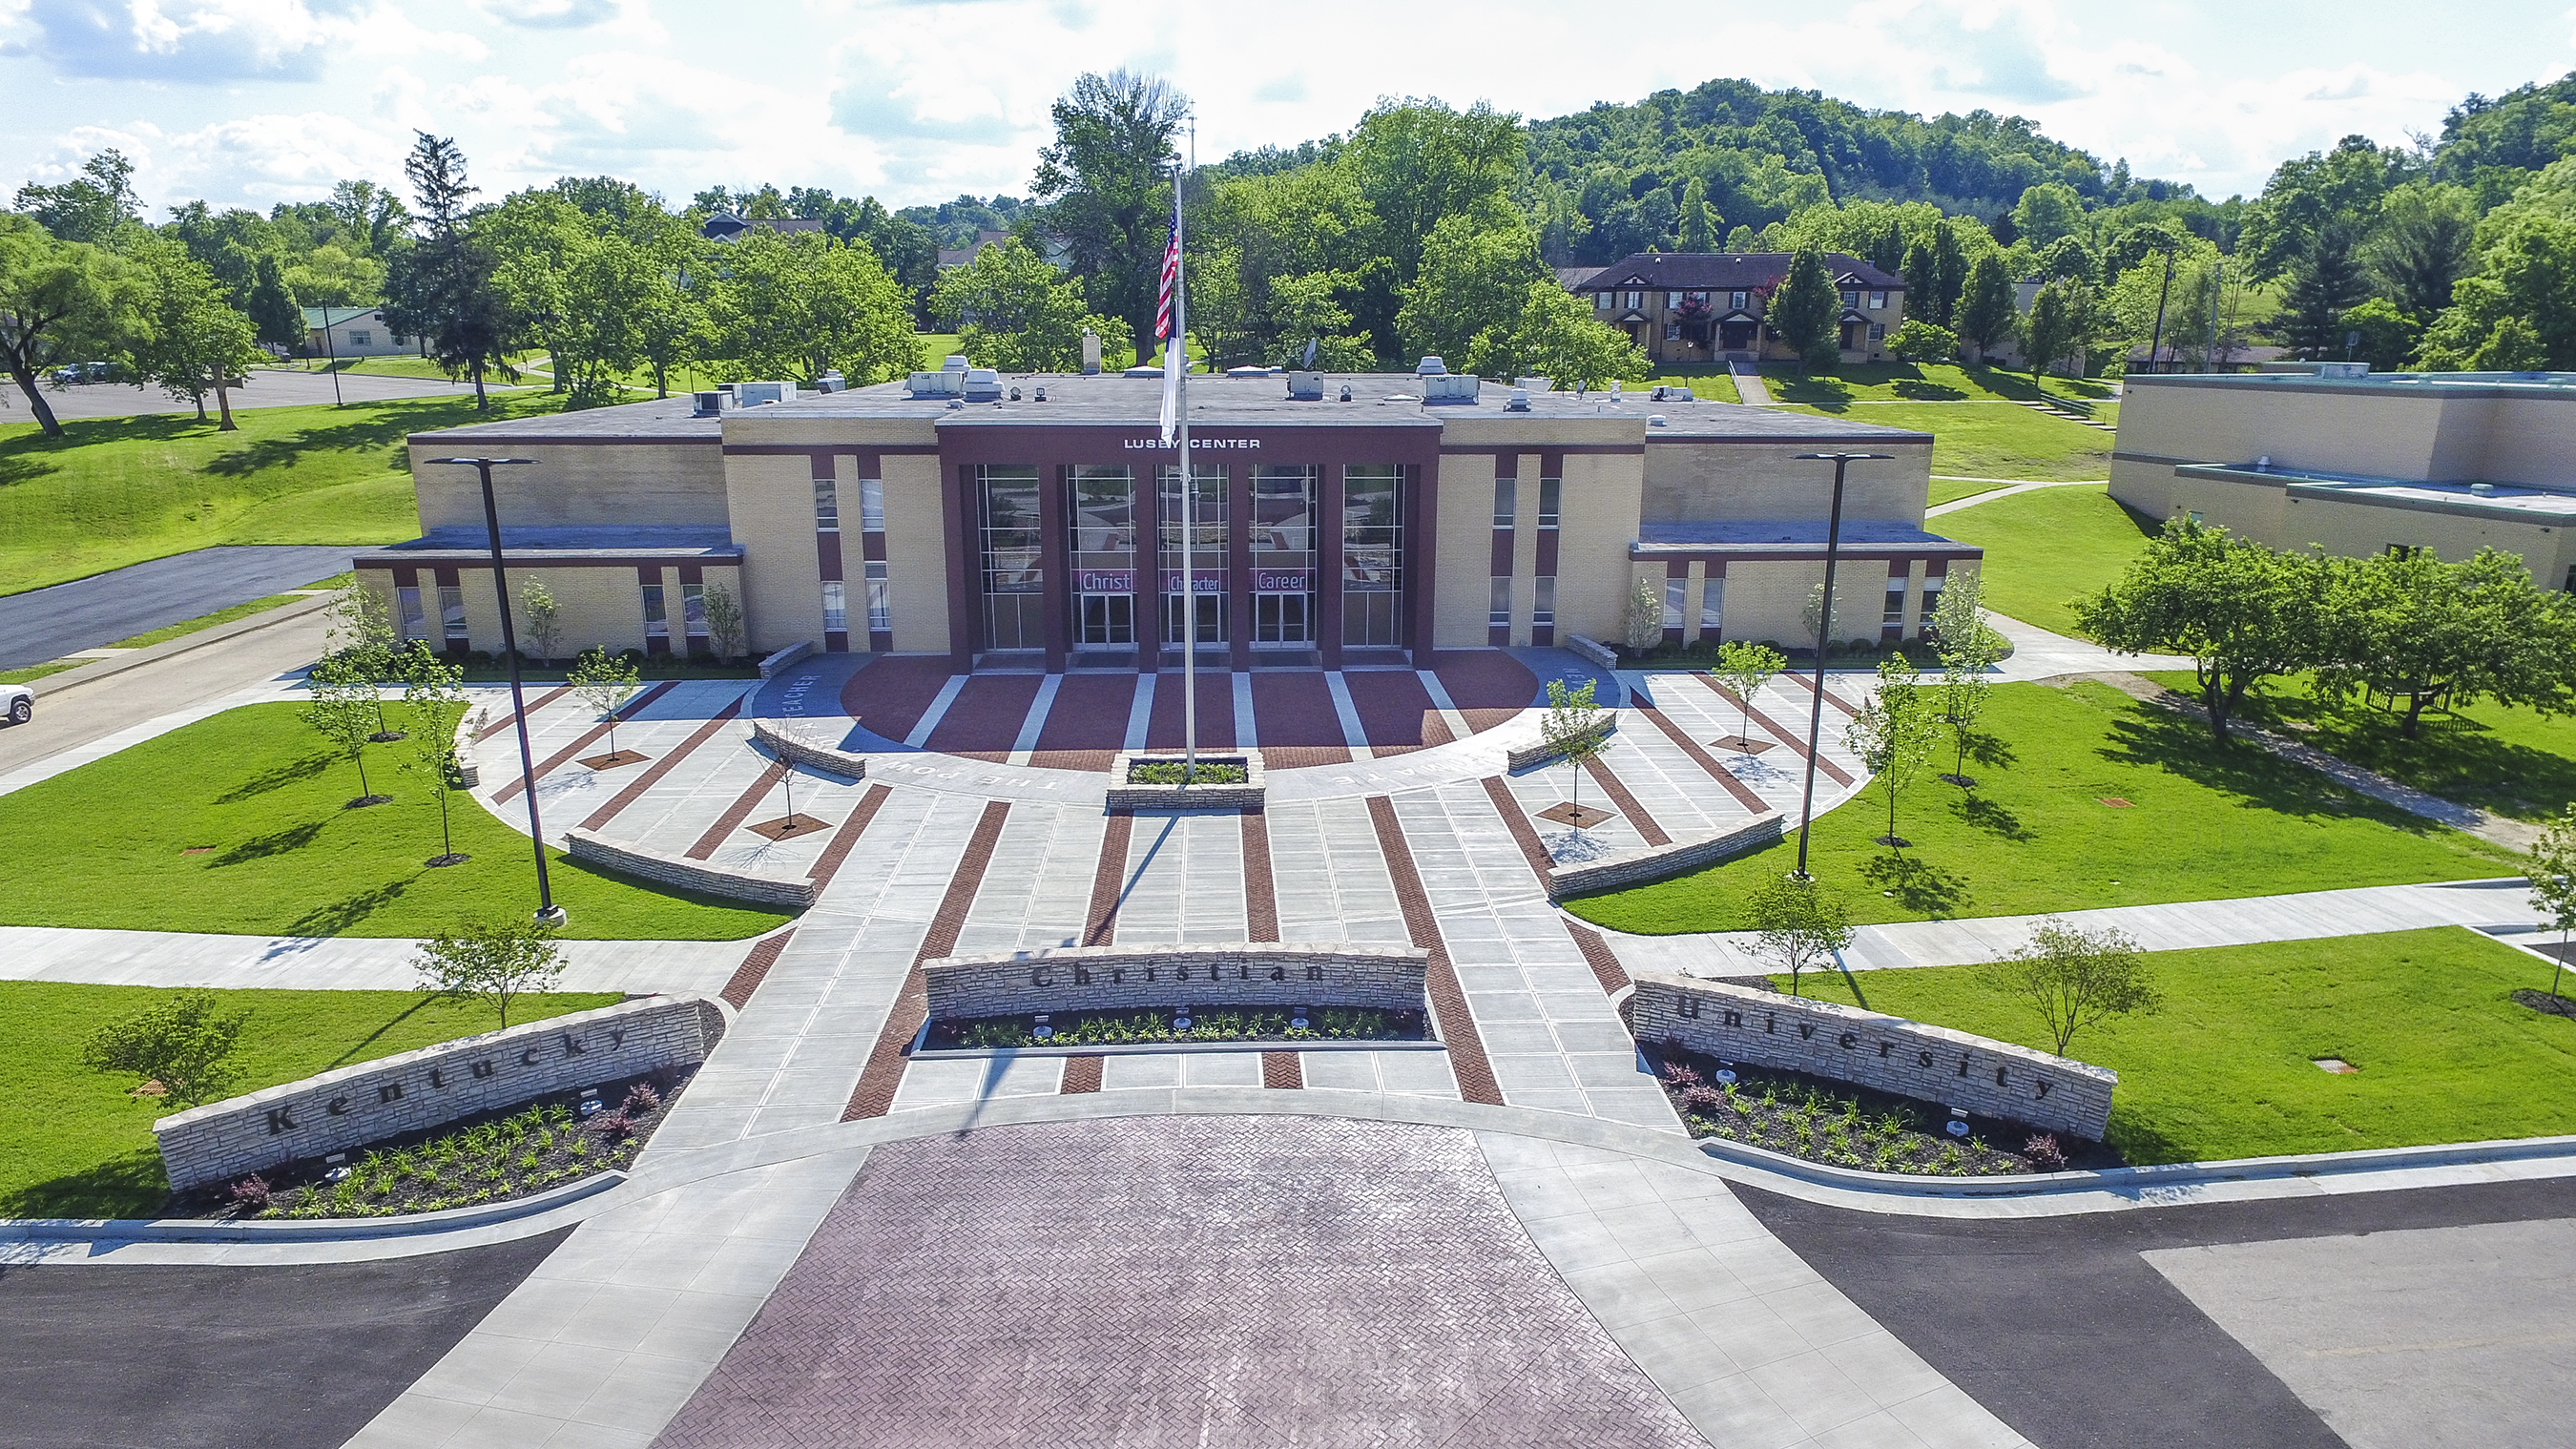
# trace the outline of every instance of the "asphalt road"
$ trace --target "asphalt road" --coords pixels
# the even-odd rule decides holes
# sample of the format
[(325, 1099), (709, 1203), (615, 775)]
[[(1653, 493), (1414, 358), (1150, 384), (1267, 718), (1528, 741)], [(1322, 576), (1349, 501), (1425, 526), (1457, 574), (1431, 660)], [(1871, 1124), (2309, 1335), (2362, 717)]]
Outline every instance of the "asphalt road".
[(99, 679), (39, 696), (31, 722), (21, 726), (0, 726), (0, 774), (6, 774), (62, 751), (84, 745), (161, 715), (223, 697), (300, 669), (318, 657), (326, 645), (325, 623), (317, 612), (191, 649)]
[[(236, 412), (251, 408), (369, 401), (472, 393), (471, 384), (443, 379), (356, 373), (339, 373), (340, 391), (335, 399), (331, 373), (290, 368), (252, 369), (247, 386), (232, 393), (231, 404)], [(44, 390), (45, 399), (59, 420), (156, 414), (194, 414), (194, 404), (139, 385), (98, 383)], [(0, 380), (0, 424), (33, 422), (34, 415), (23, 393), (11, 382)], [(206, 400), (209, 418), (216, 413), (213, 397)]]
[[(2576, 1385), (2576, 1368), (2562, 1366), (2534, 1381), (2526, 1333), (2500, 1301), (2485, 1404), (2381, 1360), (2401, 1380), (2392, 1398), (2356, 1408), (2350, 1401), (2309, 1402), (2277, 1376), (2262, 1354), (2215, 1321), (2163, 1270), (2173, 1250), (2341, 1238), (2356, 1251), (2265, 1252), (2262, 1295), (2276, 1299), (2306, 1272), (2308, 1291), (2332, 1291), (2335, 1261), (2361, 1261), (2368, 1235), (2576, 1217), (2576, 1180), (2557, 1180), (2130, 1211), (2034, 1220), (1950, 1220), (1843, 1211), (1739, 1186), (1732, 1189), (1763, 1224), (1927, 1362), (2043, 1449), (2380, 1449), (2381, 1444), (2456, 1444), (2498, 1449), (2566, 1442), (2528, 1439), (2503, 1394), (2561, 1404)], [(2442, 1335), (2405, 1322), (2338, 1316), (2323, 1326), (2345, 1352), (2372, 1340)], [(2382, 1426), (2439, 1419), (2448, 1432), (2438, 1437), (2340, 1436), (2320, 1412)], [(2449, 1373), (2478, 1347), (2452, 1337), (2439, 1344)], [(2533, 1277), (2552, 1278), (2568, 1265), (2529, 1265)], [(2563, 1234), (2551, 1250), (2567, 1256)], [(2460, 1245), (2464, 1263), (2478, 1247)]]
[(357, 1432), (506, 1296), (572, 1229), (481, 1249), (366, 1263), (276, 1267), (50, 1266), (0, 1268), (0, 1403), (9, 1406), (0, 1438), (23, 1449), (332, 1449)]
[(0, 596), (0, 669), (27, 667), (315, 582), (346, 570), (355, 549), (349, 546), (228, 546), (200, 549), (37, 590)]

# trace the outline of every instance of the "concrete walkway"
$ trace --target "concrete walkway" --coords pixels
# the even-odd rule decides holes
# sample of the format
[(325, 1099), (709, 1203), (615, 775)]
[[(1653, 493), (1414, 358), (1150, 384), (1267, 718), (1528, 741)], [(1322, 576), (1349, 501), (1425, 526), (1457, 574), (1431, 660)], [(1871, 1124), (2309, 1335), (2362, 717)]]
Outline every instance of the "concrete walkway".
[(1738, 364), (1729, 370), (1742, 404), (1766, 406), (1774, 403), (1766, 383), (1755, 366), (1748, 364)]
[(1988, 624), (2013, 644), (2013, 653), (1998, 664), (1994, 678), (2005, 681), (2037, 681), (2078, 674), (2108, 674), (2150, 670), (2188, 670), (2194, 666), (2191, 658), (2179, 656), (2121, 654), (2089, 641), (2056, 634), (2031, 624), (1999, 614), (1988, 613)]
[[(2445, 926), (2530, 926), (2540, 923), (2521, 879), (2392, 886), (2063, 912), (2057, 918), (2084, 929), (2118, 928), (2154, 951), (2353, 936)], [(1841, 960), (1851, 971), (1984, 963), (2003, 958), (2027, 941), (2044, 916), (2022, 915), (1862, 926)], [(1730, 932), (1647, 937), (1604, 932), (1614, 952), (1630, 970), (1712, 977), (1758, 976), (1777, 969), (1755, 951), (1753, 932)]]
[(1990, 481), (2008, 485), (1928, 507), (1924, 515), (1928, 519), (2020, 494), (2046, 489), (2066, 487), (2104, 487), (2107, 480), (2024, 481), (1971, 479), (1953, 481)]
[[(421, 942), (405, 938), (314, 938), (13, 926), (0, 928), (0, 979), (156, 987), (271, 988), (402, 991), (419, 989), (412, 962)], [(560, 943), (568, 965), (552, 990), (713, 995), (722, 989), (751, 948), (752, 942), (571, 940)]]

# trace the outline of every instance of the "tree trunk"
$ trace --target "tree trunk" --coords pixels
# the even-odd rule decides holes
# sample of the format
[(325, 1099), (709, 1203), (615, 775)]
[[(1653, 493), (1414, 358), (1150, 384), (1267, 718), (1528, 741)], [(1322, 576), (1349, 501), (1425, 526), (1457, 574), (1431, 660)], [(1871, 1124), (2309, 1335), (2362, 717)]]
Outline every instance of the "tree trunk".
[(484, 370), (482, 362), (478, 359), (470, 368), (475, 391), (477, 411), (489, 411), (489, 405), (484, 378)]
[(2401, 725), (2400, 736), (2410, 739), (2417, 737), (2420, 716), (2424, 709), (2428, 707), (2429, 697), (2421, 692), (2407, 696), (2409, 701)]
[(219, 371), (215, 384), (215, 390), (220, 416), (219, 431), (234, 431), (239, 429), (233, 417), (229, 405), (227, 384)]
[(12, 376), (29, 402), (31, 410), (44, 437), (58, 439), (64, 435), (63, 428), (42, 394), (41, 385), (32, 371), (12, 369)]
[(361, 774), (362, 798), (373, 795), (372, 789), (365, 770), (363, 758), (363, 748), (351, 751), (351, 758)]

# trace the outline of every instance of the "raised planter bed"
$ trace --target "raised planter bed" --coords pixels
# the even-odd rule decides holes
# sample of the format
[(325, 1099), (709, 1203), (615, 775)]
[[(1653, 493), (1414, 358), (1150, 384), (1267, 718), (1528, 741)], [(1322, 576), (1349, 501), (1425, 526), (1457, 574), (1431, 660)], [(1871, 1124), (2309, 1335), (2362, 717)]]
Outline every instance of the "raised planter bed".
[[(1257, 752), (1201, 753), (1197, 758), (1200, 775), (1196, 784), (1159, 783), (1185, 762), (1181, 755), (1168, 753), (1121, 752), (1113, 761), (1106, 805), (1110, 810), (1259, 809), (1265, 804), (1266, 776)], [(1221, 780), (1210, 780), (1210, 773), (1225, 777)], [(1147, 778), (1137, 779), (1140, 769)]]
[[(1557, 743), (1543, 740), (1507, 752), (1507, 770), (1514, 773), (1560, 760), (1564, 751)], [(1604, 707), (1601, 725), (1586, 733), (1600, 738), (1615, 734), (1619, 728), (1617, 711)]]
[(815, 882), (803, 877), (778, 877), (655, 851), (633, 843), (616, 841), (577, 826), (564, 832), (568, 856), (578, 861), (688, 891), (798, 911), (812, 906), (816, 892)]
[(1777, 811), (1762, 814), (1731, 830), (1714, 835), (1625, 852), (1605, 859), (1550, 867), (1549, 892), (1552, 899), (1626, 887), (1675, 876), (1770, 846), (1782, 838), (1783, 818)]
[(777, 759), (822, 773), (853, 781), (865, 778), (867, 773), (867, 757), (806, 740), (765, 719), (754, 719), (753, 726), (754, 741), (766, 749)]

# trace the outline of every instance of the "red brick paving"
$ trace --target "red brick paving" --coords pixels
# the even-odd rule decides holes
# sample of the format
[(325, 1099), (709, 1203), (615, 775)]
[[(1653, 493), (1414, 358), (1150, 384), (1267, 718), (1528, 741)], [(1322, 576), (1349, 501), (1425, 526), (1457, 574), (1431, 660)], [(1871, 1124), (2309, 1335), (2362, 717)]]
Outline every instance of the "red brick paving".
[(1258, 806), (1241, 812), (1241, 849), (1245, 891), (1248, 941), (1277, 942), (1280, 938), (1275, 883), (1265, 813)]
[(1463, 1101), (1503, 1106), (1503, 1099), (1433, 912), (1389, 796), (1374, 796), (1367, 800), (1372, 820), (1412, 945), (1428, 951), (1427, 988), (1437, 1032), (1448, 1051)]
[(1123, 747), (1128, 719), (1132, 710), (1138, 677), (1131, 673), (1100, 675), (1064, 675), (1031, 756), (1031, 764), (1044, 768), (1105, 771)]
[[(544, 708), (570, 692), (571, 685), (566, 684), (547, 691), (528, 701), (526, 713), (531, 719)], [(505, 714), (497, 720), (489, 723), (472, 738), (477, 743), (511, 727), (518, 716), (516, 712)]]
[(1704, 1443), (1573, 1294), (1510, 1209), (1470, 1133), (1342, 1119), (1153, 1117), (984, 1129), (879, 1145), (748, 1329), (655, 1442), (665, 1449), (818, 1449), (822, 1446), (1121, 1446), (1125, 1449), (1285, 1449), (1289, 1446), (1378, 1446), (1382, 1449), (1675, 1449)]
[[(1204, 668), (1197, 673), (1198, 737), (1200, 749), (1230, 750), (1235, 748), (1233, 690), (1231, 672)], [(1185, 734), (1183, 677), (1178, 670), (1168, 669), (1159, 674), (1147, 730), (1147, 742), (1150, 749), (1177, 751), (1183, 747)]]
[(1658, 710), (1637, 704), (1636, 711), (1654, 724), (1739, 803), (1749, 810), (1759, 813), (1769, 808), (1759, 795), (1741, 782), (1704, 748), (1696, 742), (1675, 722)]
[(1113, 944), (1119, 903), (1126, 884), (1127, 866), (1134, 825), (1133, 812), (1113, 810), (1107, 818), (1081, 944), (1091, 946)]
[(1391, 755), (1449, 742), (1451, 731), (1416, 674), (1409, 670), (1345, 671), (1343, 678), (1374, 755)]
[(1351, 754), (1328, 687), (1320, 670), (1254, 671), (1251, 684), (1257, 731), (1266, 769), (1275, 770), (1317, 767), (1350, 763)]
[(921, 964), (951, 955), (996, 848), (1010, 808), (1008, 801), (988, 801), (881, 1032), (841, 1120), (848, 1121), (884, 1116), (891, 1108), (906, 1065), (905, 1052), (927, 1018), (926, 980)]
[[(609, 736), (612, 728), (610, 724), (602, 723), (594, 726), (574, 741), (536, 764), (534, 773), (537, 778), (542, 778), (566, 762), (576, 759), (594, 743)], [(676, 687), (677, 681), (664, 681), (639, 694), (618, 711), (617, 722), (623, 723), (631, 720), (645, 708)], [(523, 779), (513, 777), (492, 796), (494, 803), (508, 802), (523, 791)]]
[(947, 657), (880, 657), (854, 673), (841, 690), (841, 707), (865, 730), (897, 743), (905, 739), (952, 675)]
[[(788, 766), (782, 761), (772, 761), (685, 853), (687, 859), (708, 859), (771, 795), (779, 793), (778, 786), (788, 773)], [(783, 811), (785, 802), (782, 794), (779, 805)]]
[(807, 877), (819, 887), (829, 883), (892, 792), (890, 787), (881, 783), (871, 785), (839, 829), (809, 872)]
[[(1815, 680), (1812, 672), (1784, 671), (1780, 677), (1806, 690), (1812, 695), (1815, 691)], [(1855, 717), (1858, 708), (1837, 695), (1828, 686), (1824, 692), (1826, 703), (1847, 717)]]
[(1542, 887), (1549, 885), (1552, 860), (1534, 826), (1501, 777), (1487, 777), (1481, 783)]
[(650, 764), (604, 805), (581, 822), (581, 829), (598, 831), (646, 792), (669, 771), (722, 729), (725, 724), (739, 715), (745, 701), (738, 698), (679, 745)]
[(1300, 1090), (1304, 1088), (1301, 1055), (1298, 1051), (1266, 1051), (1261, 1054), (1263, 1073), (1263, 1084), (1266, 1089)]
[[(1751, 720), (1779, 739), (1801, 760), (1806, 759), (1804, 736), (1776, 722), (1758, 708), (1749, 710)], [(1744, 709), (1744, 703), (1740, 697), (1705, 674), (1695, 676), (1720, 697), (1740, 710)], [(1853, 778), (1829, 759), (1819, 756), (1816, 762), (1819, 769), (1839, 784), (1849, 786)], [(1828, 693), (1828, 702), (1840, 704)]]
[(1631, 980), (1620, 963), (1597, 932), (1570, 922), (1564, 922), (1567, 931), (1607, 994), (1615, 994), (1631, 986)]
[(1043, 676), (1036, 674), (991, 674), (971, 676), (925, 743), (929, 750), (995, 763), (1006, 761), (1039, 691)]
[(1537, 678), (1515, 658), (1496, 650), (1445, 651), (1434, 656), (1434, 672), (1473, 732), (1481, 732), (1501, 724), (1543, 697)]
[(1605, 761), (1595, 758), (1585, 762), (1586, 770), (1615, 804), (1618, 810), (1640, 834), (1648, 846), (1661, 846), (1671, 843), (1671, 838), (1646, 810)]
[(792, 938), (794, 931), (792, 927), (778, 935), (761, 941), (756, 944), (719, 994), (723, 1000), (738, 1010), (744, 1008)]
[(1060, 1096), (1101, 1092), (1104, 1060), (1101, 1055), (1073, 1055), (1065, 1058), (1059, 1089)]

